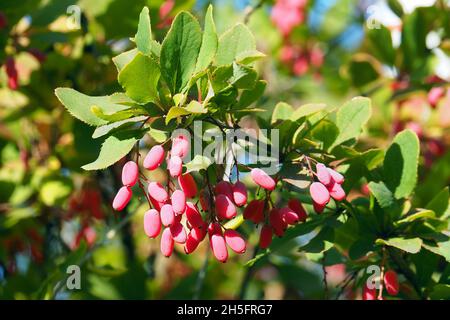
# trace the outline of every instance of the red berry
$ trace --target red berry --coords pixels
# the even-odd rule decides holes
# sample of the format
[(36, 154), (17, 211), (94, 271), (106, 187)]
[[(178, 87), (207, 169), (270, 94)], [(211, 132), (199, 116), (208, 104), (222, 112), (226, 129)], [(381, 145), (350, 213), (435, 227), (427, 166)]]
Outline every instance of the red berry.
[(0, 11), (0, 30), (6, 27), (8, 23), (8, 21), (6, 15), (4, 13)]
[(315, 211), (315, 212), (319, 214), (323, 212), (326, 206), (327, 205), (320, 205), (314, 202), (313, 203), (313, 207)]
[(182, 244), (183, 244), (186, 242), (187, 236), (186, 231), (183, 225), (179, 222), (177, 223), (175, 223), (170, 226), (171, 235), (175, 242)]
[(395, 271), (390, 270), (386, 272), (384, 276), (384, 281), (385, 287), (387, 291), (390, 295), (397, 295), (399, 292), (399, 288), (398, 277)]
[(222, 229), (219, 223), (215, 222), (213, 222), (208, 225), (207, 231), (210, 237), (211, 236), (214, 234), (218, 234), (222, 235)]
[(285, 231), (287, 227), (287, 225), (283, 219), (278, 209), (274, 208), (270, 211), (269, 218), (269, 222), (272, 227), (274, 232), (276, 236), (280, 237), (283, 236)]
[(364, 300), (377, 300), (377, 293), (375, 288), (371, 289), (368, 288), (366, 284), (363, 289), (362, 298)]
[(262, 249), (268, 248), (270, 245), (272, 241), (272, 229), (270, 226), (266, 225), (264, 225), (261, 229), (259, 245)]
[(171, 155), (172, 157), (177, 156), (181, 158), (184, 158), (187, 154), (189, 150), (189, 142), (186, 136), (182, 135), (180, 135), (172, 139), (172, 144)]
[(138, 167), (136, 163), (132, 161), (128, 161), (123, 167), (122, 172), (122, 185), (131, 187), (135, 185), (138, 179), (139, 171)]
[(235, 217), (237, 213), (236, 208), (230, 199), (226, 196), (222, 194), (219, 194), (216, 198), (215, 205), (216, 213), (220, 219), (231, 219)]
[(193, 236), (192, 235), (192, 229), (191, 231), (187, 237), (184, 249), (185, 253), (188, 254), (192, 253), (198, 247), (199, 243), (199, 241)]
[(171, 204), (165, 204), (161, 209), (160, 215), (162, 224), (167, 227), (168, 226), (172, 225), (175, 221), (175, 215)]
[(260, 200), (253, 200), (245, 207), (243, 215), (244, 219), (253, 220), (253, 217), (257, 216), (261, 216), (264, 208), (264, 201)]
[(430, 105), (432, 108), (436, 108), (436, 107), (441, 99), (445, 94), (445, 88), (443, 87), (435, 87), (431, 89), (428, 94), (428, 101)]
[(115, 197), (112, 205), (115, 210), (120, 211), (124, 209), (131, 199), (132, 193), (131, 189), (127, 186), (124, 186), (120, 188)]
[(161, 203), (165, 203), (169, 198), (169, 196), (167, 192), (161, 184), (157, 182), (150, 182), (148, 186), (148, 191), (150, 196), (157, 201)]
[(159, 202), (154, 199), (150, 196), (149, 198), (152, 205), (157, 211), (160, 211), (162, 206), (166, 203), (162, 202)]
[[(190, 235), (196, 240), (200, 243), (205, 238), (207, 231), (207, 226), (205, 223), (200, 227), (193, 227), (190, 232)], [(220, 230), (220, 225), (219, 227), (219, 232)]]
[(327, 169), (331, 176), (335, 183), (342, 184), (344, 181), (344, 176), (338, 172), (330, 168), (327, 168)]
[(196, 183), (192, 175), (188, 173), (181, 175), (178, 178), (178, 183), (181, 189), (185, 194), (187, 198), (192, 198), (196, 197), (198, 191)]
[(305, 221), (307, 217), (307, 213), (300, 201), (297, 199), (292, 199), (288, 201), (288, 207), (292, 209), (298, 216), (300, 221)]
[(200, 194), (199, 199), (201, 207), (204, 212), (208, 212), (210, 208), (209, 196), (208, 195), (204, 190), (200, 192)]
[(5, 65), (6, 73), (8, 77), (8, 85), (11, 90), (16, 90), (18, 87), (18, 74), (15, 61), (13, 57), (7, 57)]
[(164, 148), (160, 145), (154, 145), (150, 150), (146, 156), (143, 163), (143, 167), (149, 170), (153, 170), (159, 167), (163, 161), (164, 159)]
[(332, 183), (332, 179), (330, 173), (327, 169), (327, 168), (324, 164), (318, 163), (316, 166), (316, 171), (317, 177), (320, 182), (326, 186), (330, 185)]
[(169, 159), (168, 164), (168, 168), (169, 172), (172, 177), (177, 177), (181, 175), (182, 171), (182, 161), (180, 157), (178, 156), (173, 156)]
[(179, 215), (183, 213), (186, 209), (186, 197), (183, 191), (179, 190), (175, 190), (172, 195), (171, 200), (172, 205), (174, 213), (177, 215)]
[(224, 195), (231, 199), (233, 199), (233, 192), (232, 185), (227, 181), (220, 181), (216, 186), (214, 191), (216, 195)]
[(192, 227), (198, 227), (202, 226), (204, 222), (203, 221), (202, 217), (196, 206), (192, 203), (191, 202), (187, 202), (186, 204), (186, 208), (185, 212), (187, 221), (189, 222)]
[(299, 221), (299, 217), (291, 208), (287, 207), (284, 207), (280, 209), (280, 214), (282, 218), (286, 223), (290, 225), (294, 225)]
[(160, 247), (162, 254), (166, 257), (170, 257), (172, 254), (174, 247), (174, 240), (172, 237), (172, 236), (171, 232), (169, 228), (165, 228), (162, 234), (161, 239)]
[(237, 181), (232, 187), (233, 199), (235, 204), (239, 207), (244, 206), (247, 202), (247, 189), (244, 183)]
[(145, 213), (144, 218), (144, 230), (146, 235), (151, 238), (154, 238), (158, 236), (161, 230), (161, 221), (160, 216), (158, 211), (154, 209), (150, 209)]
[(322, 183), (318, 182), (315, 182), (311, 184), (310, 189), (310, 193), (313, 201), (320, 206), (324, 206), (328, 203), (330, 199), (330, 195), (328, 190), (327, 189)]
[(276, 183), (274, 179), (273, 179), (262, 170), (258, 168), (255, 168), (251, 170), (251, 176), (254, 182), (261, 187), (265, 189), (270, 191), (275, 189)]
[(221, 262), (226, 262), (228, 258), (228, 253), (226, 243), (224, 237), (220, 234), (213, 234), (210, 239), (211, 248), (216, 259)]
[(231, 229), (229, 229), (224, 232), (224, 237), (227, 244), (234, 252), (241, 254), (245, 252), (246, 250), (246, 243), (242, 236), (236, 231)]

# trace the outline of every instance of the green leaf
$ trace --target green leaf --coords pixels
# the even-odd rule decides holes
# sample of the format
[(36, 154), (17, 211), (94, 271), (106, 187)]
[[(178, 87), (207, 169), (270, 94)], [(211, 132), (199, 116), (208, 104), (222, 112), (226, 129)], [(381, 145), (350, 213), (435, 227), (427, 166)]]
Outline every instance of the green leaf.
[(101, 108), (95, 105), (91, 107), (91, 112), (97, 117), (110, 123), (111, 122), (121, 121), (129, 118), (133, 116), (136, 116), (143, 113), (145, 111), (139, 109), (131, 108), (121, 111), (110, 114), (106, 114)]
[(414, 254), (419, 252), (421, 248), (422, 244), (422, 240), (419, 238), (412, 238), (408, 239), (402, 238), (392, 238), (388, 240), (381, 239), (377, 239), (376, 242), (378, 244), (382, 244), (390, 246), (395, 247), (403, 251)]
[(437, 217), (439, 217), (443, 215), (447, 210), (449, 206), (450, 195), (449, 191), (449, 187), (446, 187), (437, 194), (426, 206), (426, 208), (431, 210), (435, 212)]
[(119, 121), (109, 124), (98, 127), (94, 132), (92, 136), (95, 139), (103, 136), (110, 133), (112, 131), (123, 126), (128, 124), (129, 125), (135, 124), (135, 123), (144, 121), (148, 118), (145, 116), (137, 116), (139, 117), (135, 117)]
[(161, 66), (161, 73), (167, 84), (172, 95), (185, 88), (193, 74), (195, 69), (202, 41), (202, 32), (198, 22), (189, 12), (181, 12), (176, 16), (168, 33), (162, 44), (160, 60)]
[(168, 113), (165, 119), (166, 124), (167, 124), (173, 119), (183, 116), (191, 114), (191, 112), (184, 108), (180, 107), (174, 107), (170, 108)]
[(395, 49), (394, 49), (391, 35), (391, 31), (384, 26), (379, 26), (381, 27), (368, 30), (367, 36), (370, 41), (370, 49), (372, 54), (385, 64), (393, 66), (395, 62)]
[(336, 124), (339, 130), (339, 134), (336, 140), (332, 146), (336, 146), (345, 142), (349, 140), (357, 138), (360, 134), (364, 126), (371, 117), (371, 103), (370, 99), (362, 97), (357, 97), (344, 104), (337, 112), (337, 120)]
[(412, 193), (416, 185), (417, 179), (418, 159), (420, 150), (419, 149), (419, 140), (415, 133), (410, 130), (405, 130), (397, 135), (388, 150), (385, 157), (384, 164), (384, 180), (387, 186), (394, 194), (395, 198), (399, 199), (407, 197)]
[(279, 120), (288, 120), (292, 118), (292, 113), (293, 115), (294, 110), (292, 106), (286, 103), (282, 102), (279, 102), (275, 107), (272, 114), (272, 118), (271, 123), (273, 124), (277, 122)]
[(430, 210), (421, 210), (419, 211), (414, 213), (407, 216), (407, 217), (400, 220), (395, 223), (399, 224), (404, 223), (409, 223), (419, 219), (429, 218), (433, 218), (436, 216), (435, 212), (434, 212)]
[(71, 193), (73, 189), (73, 184), (72, 180), (66, 177), (55, 177), (57, 178), (46, 179), (40, 187), (39, 192), (39, 198), (45, 205), (49, 206), (62, 205)]
[(267, 82), (263, 80), (258, 80), (255, 85), (254, 88), (247, 90), (243, 90), (240, 97), (239, 101), (236, 107), (236, 109), (241, 109), (246, 108), (248, 107), (259, 99), (260, 99), (264, 92), (267, 85)]
[(187, 169), (186, 173), (187, 172), (197, 171), (195, 172), (197, 172), (201, 170), (206, 170), (212, 163), (212, 161), (207, 157), (200, 155), (195, 155), (194, 159), (185, 165)]
[(196, 114), (202, 114), (207, 113), (207, 110), (204, 106), (204, 105), (199, 102), (195, 100), (192, 100), (186, 107), (185, 109), (191, 113)]
[(307, 117), (317, 113), (324, 110), (327, 106), (324, 104), (307, 104), (301, 106), (295, 110), (291, 118), (294, 122), (304, 117)]
[(232, 76), (230, 79), (230, 84), (240, 89), (250, 89), (254, 88), (258, 75), (256, 71), (253, 68), (235, 63), (234, 62), (232, 66), (233, 72)]
[(138, 53), (134, 59), (130, 62), (120, 71), (118, 79), (128, 96), (137, 102), (141, 103), (156, 102), (158, 99), (158, 93), (157, 89), (158, 83), (161, 73), (158, 63), (148, 56)]
[(92, 126), (98, 126), (106, 124), (108, 122), (95, 116), (91, 111), (91, 106), (99, 106), (105, 113), (113, 113), (130, 108), (127, 106), (111, 102), (113, 96), (103, 96), (93, 97), (85, 95), (71, 88), (58, 88), (54, 91), (60, 101), (73, 116), (82, 121)]
[(236, 62), (240, 63), (241, 64), (250, 64), (256, 61), (265, 57), (267, 56), (261, 52), (257, 50), (248, 50), (250, 51), (246, 51), (239, 53), (236, 57)]
[(430, 294), (430, 298), (434, 300), (450, 300), (450, 284), (438, 284), (434, 286), (431, 293)]
[(325, 119), (321, 121), (312, 129), (311, 134), (314, 139), (319, 141), (322, 142), (324, 150), (328, 150), (331, 146), (337, 137), (339, 133), (339, 129), (337, 127), (334, 122), (333, 122), (329, 120)]
[(110, 136), (106, 139), (102, 145), (99, 156), (93, 163), (87, 164), (82, 167), (85, 170), (99, 170), (104, 169), (112, 165), (121, 159), (130, 152), (137, 141), (142, 137), (142, 133), (137, 131), (130, 131), (126, 132), (122, 132), (114, 134)]
[(135, 49), (130, 50), (122, 53), (112, 58), (112, 60), (116, 67), (119, 73), (129, 62), (130, 62), (134, 59), (138, 52), (138, 49), (135, 48)]
[(374, 196), (375, 198), (382, 208), (387, 208), (391, 207), (395, 204), (395, 200), (393, 195), (392, 193), (386, 186), (383, 182), (375, 183), (377, 182), (370, 182), (368, 186), (370, 191)]
[(450, 241), (448, 236), (444, 235), (442, 235), (443, 240), (439, 241), (432, 245), (424, 243), (422, 246), (426, 249), (432, 252), (445, 258), (447, 262), (450, 262)]
[(136, 45), (138, 50), (144, 54), (148, 56), (154, 55), (155, 56), (159, 56), (159, 44), (153, 40), (152, 33), (150, 17), (148, 8), (144, 7), (140, 14), (138, 28), (135, 38)]
[(213, 8), (211, 4), (206, 12), (205, 19), (205, 23), (203, 37), (201, 46), (196, 65), (195, 71), (194, 73), (196, 74), (203, 71), (210, 65), (214, 58), (216, 54), (218, 45), (218, 38), (215, 24), (213, 18)]
[(218, 66), (226, 65), (230, 64), (238, 58), (242, 53), (256, 50), (256, 43), (253, 35), (246, 25), (242, 24), (238, 24), (226, 32), (220, 37), (219, 41), (218, 50), (216, 56), (216, 62)]

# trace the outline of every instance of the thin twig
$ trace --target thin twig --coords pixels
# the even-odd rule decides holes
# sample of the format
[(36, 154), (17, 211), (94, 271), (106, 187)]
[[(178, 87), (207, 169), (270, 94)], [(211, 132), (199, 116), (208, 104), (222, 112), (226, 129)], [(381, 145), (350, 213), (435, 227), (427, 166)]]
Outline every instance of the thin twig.
[(244, 24), (248, 24), (249, 21), (251, 17), (254, 13), (254, 12), (260, 8), (261, 8), (265, 1), (266, 0), (259, 0), (254, 6), (250, 6), (246, 8), (246, 13), (244, 17)]
[(197, 300), (200, 298), (201, 294), (204, 284), (208, 267), (209, 259), (209, 254), (210, 250), (207, 250), (204, 262), (202, 267), (200, 271), (199, 272), (198, 277), (196, 283), (193, 299), (193, 300)]

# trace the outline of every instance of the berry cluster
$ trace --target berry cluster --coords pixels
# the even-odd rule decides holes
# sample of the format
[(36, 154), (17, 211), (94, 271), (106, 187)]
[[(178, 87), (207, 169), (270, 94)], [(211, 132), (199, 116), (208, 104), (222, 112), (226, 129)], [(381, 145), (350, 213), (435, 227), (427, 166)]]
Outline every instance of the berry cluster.
[(324, 53), (318, 46), (314, 46), (310, 48), (289, 44), (291, 43), (285, 43), (281, 49), (280, 54), (280, 59), (283, 64), (287, 66), (292, 73), (297, 76), (305, 75), (310, 69), (318, 70), (323, 64), (324, 60)]
[[(236, 206), (246, 205), (247, 193), (245, 186), (240, 181), (233, 185), (225, 181), (218, 182), (214, 192), (206, 189), (201, 190), (199, 198), (201, 206), (205, 214), (205, 219), (196, 205), (186, 200), (196, 198), (199, 192), (195, 180), (191, 174), (182, 172), (182, 160), (187, 154), (189, 150), (189, 140), (183, 135), (179, 135), (172, 139), (172, 147), (166, 158), (164, 148), (160, 145), (153, 146), (143, 161), (143, 167), (148, 170), (154, 170), (161, 166), (166, 159), (166, 168), (171, 178), (166, 188), (160, 182), (148, 181), (147, 190), (143, 190), (148, 198), (152, 208), (147, 211), (144, 216), (144, 231), (149, 238), (156, 238), (161, 234), (160, 246), (162, 254), (167, 257), (172, 255), (175, 243), (184, 244), (184, 250), (186, 254), (192, 253), (205, 238), (208, 233), (212, 251), (217, 260), (225, 263), (228, 258), (227, 246), (237, 253), (244, 253), (246, 249), (246, 242), (239, 233), (223, 226), (223, 222), (234, 218), (237, 213)], [(135, 162), (130, 161), (125, 164), (122, 171), (122, 180), (123, 186), (118, 192), (113, 202), (113, 208), (118, 211), (123, 210), (130, 200), (132, 194), (131, 187), (136, 184), (139, 177), (139, 169)], [(176, 184), (173, 180), (177, 182), (179, 189), (176, 189)]]
[(70, 219), (75, 217), (75, 215), (80, 218), (81, 227), (70, 246), (73, 251), (78, 248), (83, 239), (90, 247), (94, 244), (97, 238), (96, 230), (92, 226), (93, 219), (100, 220), (104, 219), (105, 216), (102, 207), (102, 201), (100, 192), (92, 187), (82, 188), (82, 189), (79, 193), (75, 193), (69, 200), (69, 209), (66, 218)]
[(272, 21), (284, 36), (288, 36), (292, 31), (295, 27), (303, 23), (305, 19), (305, 15), (304, 10), (307, 4), (307, 0), (277, 0), (272, 10), (271, 17)]
[(15, 61), (13, 57), (8, 57), (6, 60), (5, 65), (5, 69), (8, 79), (8, 86), (11, 90), (15, 90), (19, 88), (18, 79), (18, 74)]
[(332, 169), (327, 167), (323, 164), (317, 162), (315, 175), (318, 181), (311, 184), (310, 189), (310, 194), (313, 202), (314, 210), (318, 213), (322, 213), (324, 209), (329, 202), (331, 198), (337, 201), (341, 201), (346, 198), (346, 194), (342, 186), (344, 179), (343, 175)]
[(262, 170), (257, 168), (251, 170), (250, 174), (252, 179), (257, 185), (266, 190), (266, 195), (265, 199), (255, 199), (250, 202), (245, 209), (243, 215), (244, 219), (249, 220), (256, 224), (263, 224), (260, 233), (260, 237), (259, 246), (264, 249), (270, 246), (274, 234), (275, 236), (282, 237), (285, 231), (289, 225), (294, 225), (300, 221), (306, 221), (307, 214), (299, 200), (295, 199), (291, 199), (285, 207), (279, 209), (274, 206), (270, 198), (270, 192), (274, 190), (276, 186), (276, 181)]
[[(392, 270), (388, 270), (384, 275), (383, 280), (384, 286), (386, 290), (389, 295), (396, 296), (399, 292), (399, 286), (398, 277), (396, 272)], [(375, 288), (369, 288), (366, 283), (363, 289), (363, 293), (362, 296), (363, 300), (383, 300), (382, 292), (379, 292), (378, 296), (377, 294), (377, 289)]]

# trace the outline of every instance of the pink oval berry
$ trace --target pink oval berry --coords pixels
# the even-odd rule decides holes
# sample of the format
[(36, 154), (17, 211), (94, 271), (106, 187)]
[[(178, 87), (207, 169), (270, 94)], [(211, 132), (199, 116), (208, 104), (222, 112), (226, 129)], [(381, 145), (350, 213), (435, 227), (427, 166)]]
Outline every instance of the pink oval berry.
[(131, 189), (127, 186), (124, 186), (120, 188), (115, 197), (112, 205), (115, 210), (120, 211), (124, 209), (131, 199), (132, 193)]
[(318, 182), (315, 182), (311, 184), (310, 189), (310, 194), (312, 198), (313, 202), (317, 203), (319, 206), (323, 206), (327, 204), (328, 203), (330, 199), (330, 195), (328, 190), (327, 189), (322, 183)]
[(174, 213), (177, 215), (179, 215), (183, 213), (186, 209), (186, 198), (184, 192), (181, 190), (175, 190), (172, 195), (171, 200), (172, 205)]
[(222, 194), (219, 194), (216, 198), (215, 204), (216, 214), (222, 219), (231, 219), (235, 217), (237, 213), (236, 208), (230, 199), (226, 196)]
[(391, 270), (390, 270), (386, 272), (384, 276), (384, 282), (387, 292), (391, 295), (397, 295), (399, 292), (399, 285), (397, 273)]
[(318, 163), (316, 166), (316, 171), (317, 177), (320, 182), (326, 186), (330, 185), (332, 181), (331, 175), (330, 174), (325, 165), (321, 163)]
[(172, 254), (174, 247), (174, 240), (172, 237), (172, 236), (171, 232), (169, 228), (165, 228), (162, 234), (161, 239), (160, 247), (162, 254), (166, 257), (170, 257)]
[(144, 230), (146, 235), (151, 238), (154, 238), (158, 236), (161, 230), (161, 220), (158, 211), (154, 209), (150, 209), (145, 213), (144, 218)]
[(233, 198), (234, 202), (239, 208), (247, 203), (247, 189), (244, 183), (238, 181), (232, 186)]
[(265, 249), (269, 247), (272, 241), (272, 229), (270, 226), (266, 225), (264, 225), (261, 229), (260, 235), (260, 239), (259, 244), (260, 248)]
[(253, 217), (261, 215), (259, 212), (262, 210), (264, 203), (262, 200), (253, 200), (245, 207), (243, 215), (244, 219), (251, 220), (253, 220)]
[(169, 159), (168, 164), (168, 168), (169, 172), (172, 177), (177, 177), (181, 175), (182, 171), (182, 161), (180, 157), (176, 156), (173, 156)]
[(198, 191), (196, 183), (193, 177), (190, 173), (185, 173), (187, 174), (180, 175), (178, 178), (178, 183), (181, 189), (185, 194), (187, 198), (192, 198), (196, 197)]
[(216, 186), (214, 191), (216, 195), (224, 195), (231, 199), (233, 198), (233, 194), (232, 185), (227, 181), (220, 181)]
[(177, 222), (179, 223), (175, 223), (170, 226), (170, 229), (172, 237), (176, 243), (184, 244), (186, 242), (187, 236), (186, 231), (184, 227), (181, 223)]
[(288, 207), (284, 207), (280, 209), (280, 214), (282, 218), (287, 224), (291, 225), (295, 225), (300, 220), (298, 215), (292, 209)]
[(175, 221), (175, 215), (171, 204), (166, 204), (162, 206), (160, 214), (162, 224), (167, 227), (168, 226), (172, 225)]
[(138, 177), (139, 171), (137, 164), (133, 161), (129, 161), (123, 166), (122, 173), (122, 185), (131, 187), (135, 185), (137, 181)]
[(241, 254), (245, 252), (246, 250), (246, 243), (242, 236), (236, 231), (231, 229), (229, 229), (224, 232), (224, 237), (227, 245), (235, 252)]
[(164, 152), (164, 148), (160, 145), (154, 145), (150, 150), (144, 159), (143, 166), (145, 168), (149, 170), (153, 170), (159, 167), (163, 161), (165, 156)]
[[(190, 232), (190, 235), (200, 243), (205, 237), (207, 233), (207, 225), (204, 223), (202, 226), (198, 227), (193, 227)], [(219, 228), (220, 230), (220, 225)]]
[(172, 139), (172, 143), (171, 156), (177, 156), (181, 158), (185, 157), (189, 150), (189, 142), (186, 136), (182, 135), (180, 135)]
[(335, 183), (342, 184), (344, 181), (345, 180), (343, 175), (336, 171), (330, 168), (327, 168), (327, 169)]
[(160, 183), (156, 182), (150, 182), (148, 186), (148, 191), (150, 196), (157, 201), (161, 203), (165, 203), (169, 198), (167, 191), (164, 188)]
[(187, 237), (184, 249), (185, 253), (188, 254), (192, 253), (198, 247), (199, 243), (199, 241), (191, 235), (192, 229), (191, 231)]
[(307, 217), (307, 213), (300, 201), (297, 199), (292, 199), (288, 201), (288, 207), (292, 209), (298, 216), (300, 221), (305, 221)]
[(228, 257), (228, 253), (226, 244), (225, 240), (223, 236), (219, 234), (213, 234), (210, 239), (211, 248), (216, 259), (221, 262), (224, 263), (227, 261)]
[(330, 196), (337, 201), (341, 201), (345, 199), (346, 198), (346, 194), (344, 190), (341, 185), (337, 183), (333, 183), (333, 184), (329, 190)]
[(189, 222), (192, 227), (198, 227), (202, 226), (204, 222), (203, 221), (202, 217), (196, 206), (192, 203), (191, 202), (187, 202), (186, 204), (186, 208), (185, 212), (187, 221)]
[(254, 182), (261, 187), (265, 189), (270, 191), (275, 189), (276, 183), (274, 179), (273, 179), (262, 170), (258, 168), (255, 168), (251, 170), (251, 176)]

